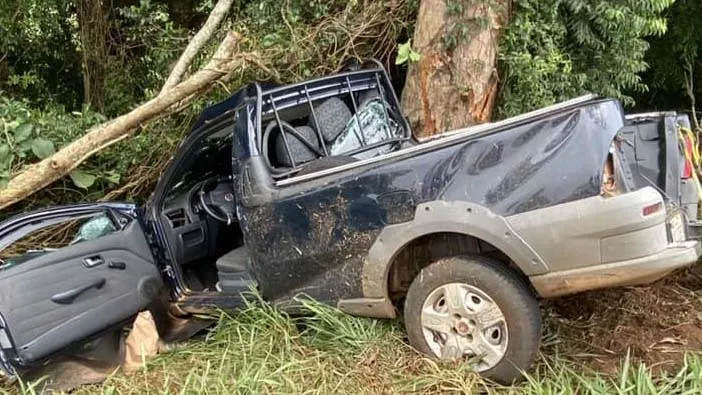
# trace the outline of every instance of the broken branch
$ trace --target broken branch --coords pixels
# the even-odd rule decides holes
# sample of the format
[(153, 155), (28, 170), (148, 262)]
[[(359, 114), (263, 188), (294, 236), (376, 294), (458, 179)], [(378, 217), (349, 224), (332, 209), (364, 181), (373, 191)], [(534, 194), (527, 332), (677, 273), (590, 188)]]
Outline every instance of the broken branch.
[(240, 63), (240, 59), (233, 56), (238, 53), (239, 36), (231, 31), (221, 43), (216, 52), (206, 66), (184, 81), (167, 90), (128, 113), (106, 122), (93, 128), (80, 138), (65, 146), (52, 155), (30, 166), (23, 172), (11, 179), (6, 188), (0, 191), (0, 209), (5, 208), (31, 195), (46, 186), (66, 175), (93, 154), (127, 137), (145, 122), (161, 118), (169, 113), (168, 109), (177, 104), (181, 105), (186, 101), (191, 101), (221, 78), (225, 78)]
[(205, 23), (189, 43), (181, 55), (162, 88), (159, 94), (163, 94), (168, 90), (172, 88), (179, 83), (196, 56), (212, 36), (232, 5), (233, 0), (219, 0), (209, 15)]

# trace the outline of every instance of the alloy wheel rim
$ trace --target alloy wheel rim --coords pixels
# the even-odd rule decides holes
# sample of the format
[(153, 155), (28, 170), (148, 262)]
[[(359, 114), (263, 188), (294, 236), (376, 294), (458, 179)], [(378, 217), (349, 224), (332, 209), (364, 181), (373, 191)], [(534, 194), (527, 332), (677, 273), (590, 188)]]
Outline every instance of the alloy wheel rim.
[(462, 283), (449, 283), (438, 287), (430, 293), (423, 303), (421, 315), (422, 331), (426, 342), (436, 357), (449, 360), (464, 359), (470, 363), (474, 371), (481, 372), (488, 370), (497, 365), (505, 355), (508, 343), (508, 330), (503, 312), (490, 296), (477, 287)]

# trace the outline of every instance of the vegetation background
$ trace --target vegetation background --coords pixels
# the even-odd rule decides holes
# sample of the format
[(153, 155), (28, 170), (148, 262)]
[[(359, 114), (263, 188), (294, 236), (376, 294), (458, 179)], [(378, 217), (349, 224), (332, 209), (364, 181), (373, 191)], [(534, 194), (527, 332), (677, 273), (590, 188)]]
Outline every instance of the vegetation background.
[[(214, 5), (212, 0), (5, 0), (0, 5), (0, 181), (0, 187), (30, 163), (47, 156), (84, 133), (91, 126), (124, 113), (158, 93), (174, 62)], [(702, 29), (697, 22), (702, 6), (697, 0), (515, 0), (510, 3), (510, 18), (499, 46), (499, 90), (495, 114), (497, 118), (514, 115), (589, 91), (620, 98), (629, 110), (658, 109), (691, 110), (691, 95), (700, 94), (702, 69), (697, 53), (702, 41)], [(238, 72), (225, 84), (215, 85), (206, 97), (176, 115), (146, 125), (135, 136), (96, 155), (64, 179), (10, 210), (4, 210), (2, 216), (34, 206), (102, 199), (146, 200), (161, 169), (199, 111), (251, 80), (289, 82), (333, 71), (350, 58), (375, 56), (388, 66), (398, 89), (402, 89), (408, 61), (396, 66), (397, 49), (411, 39), (420, 0), (371, 1), (367, 0), (237, 0), (217, 36), (233, 29), (242, 33), (246, 49), (257, 54), (263, 63)], [(448, 43), (471, 38), (467, 23), (456, 22), (444, 39)], [(450, 10), (476, 0), (446, 0)], [(202, 65), (208, 54), (207, 50), (196, 61)], [(208, 52), (217, 45), (213, 39)]]
[[(158, 93), (175, 61), (213, 8), (213, 0), (3, 0), (0, 9), (0, 188), (34, 161), (47, 157), (98, 123), (127, 112)], [(645, 366), (624, 364), (615, 377), (581, 372), (582, 368), (547, 345), (560, 344), (559, 329), (547, 335), (546, 352), (532, 382), (516, 389), (489, 388), (459, 367), (438, 365), (415, 355), (403, 345), (398, 325), (338, 316), (334, 312), (317, 306), (311, 324), (300, 330), (296, 321), (263, 307), (252, 307), (234, 320), (224, 317), (219, 328), (203, 343), (176, 350), (133, 378), (117, 377), (93, 391), (112, 393), (148, 389), (152, 392), (222, 393), (235, 388), (247, 393), (315, 390), (322, 393), (342, 389), (382, 393), (408, 388), (427, 393), (438, 390), (469, 391), (476, 389), (544, 393), (697, 393), (702, 377), (701, 360), (692, 354), (664, 375), (655, 375)], [(702, 66), (698, 54), (702, 41), (702, 2), (697, 0), (483, 0), (509, 5), (509, 19), (498, 46), (499, 76), (495, 118), (504, 118), (589, 91), (621, 99), (628, 111), (676, 110), (694, 114), (695, 99), (702, 91)], [(0, 214), (0, 218), (39, 206), (98, 200), (145, 201), (174, 150), (203, 107), (221, 100), (247, 81), (290, 82), (334, 71), (350, 58), (376, 57), (387, 65), (398, 91), (402, 89), (408, 65), (423, 54), (414, 52), (411, 45), (420, 0), (236, 0), (228, 16), (215, 35), (220, 38), (233, 29), (243, 35), (242, 45), (257, 61), (236, 72), (227, 83), (214, 85), (206, 96), (179, 113), (144, 125), (134, 136), (97, 153), (68, 176)], [(454, 22), (443, 40), (448, 49), (459, 40), (471, 40), (470, 23), (480, 26), (483, 20)], [(479, 0), (446, 0), (447, 12), (455, 13)], [(214, 39), (196, 61), (195, 67), (204, 63), (219, 41)], [(698, 290), (690, 290), (689, 303), (699, 303)], [(368, 376), (380, 381), (377, 387), (368, 383)], [(185, 373), (172, 367), (190, 365)]]

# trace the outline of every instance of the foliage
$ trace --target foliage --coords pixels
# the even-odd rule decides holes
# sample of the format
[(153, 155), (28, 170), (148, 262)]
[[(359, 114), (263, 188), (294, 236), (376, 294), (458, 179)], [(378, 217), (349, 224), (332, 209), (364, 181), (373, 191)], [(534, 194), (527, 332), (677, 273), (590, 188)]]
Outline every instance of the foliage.
[[(49, 187), (42, 193), (30, 199), (17, 209), (21, 211), (41, 206), (107, 199), (122, 199), (126, 197), (121, 188), (129, 187), (128, 191), (136, 193), (129, 200), (143, 201), (152, 190), (158, 172), (170, 156), (169, 151), (175, 147), (202, 106), (197, 106), (191, 110), (148, 126), (148, 132), (134, 136), (127, 142), (121, 142), (101, 152), (75, 170), (63, 181)], [(102, 114), (88, 111), (69, 113), (59, 107), (53, 106), (40, 110), (33, 108), (25, 101), (14, 100), (0, 96), (0, 128), (3, 137), (0, 141), (0, 183), (5, 184), (10, 177), (23, 169), (27, 165), (40, 159), (50, 152), (74, 140), (90, 128), (106, 120)], [(13, 214), (5, 210), (3, 217)]]
[(125, 112), (134, 105), (154, 96), (168, 76), (169, 65), (176, 60), (187, 43), (188, 31), (182, 27), (176, 26), (172, 21), (165, 5), (155, 3), (150, 0), (140, 0), (138, 4), (116, 9), (112, 28), (111, 53), (108, 60), (106, 95), (106, 114), (112, 116)]
[[(77, 137), (88, 127), (105, 119), (99, 114), (87, 112), (81, 113), (67, 113), (59, 108), (53, 108), (43, 111), (39, 111), (31, 108), (26, 101), (16, 101), (0, 96), (0, 127), (3, 133), (3, 138), (0, 144), (0, 186), (4, 186), (12, 175), (21, 170), (24, 163), (42, 159), (54, 153), (56, 145), (66, 143)], [(105, 173), (100, 175), (108, 181), (116, 183), (120, 180), (117, 174)], [(81, 185), (86, 188), (92, 185)]]
[[(84, 49), (80, 40), (80, 23), (76, 10), (78, 1), (44, 0), (19, 1), (13, 0), (0, 5), (0, 62), (0, 87), (7, 96), (21, 98), (36, 107), (57, 104), (71, 110), (79, 110), (83, 99), (81, 72), (85, 72), (81, 56)], [(151, 95), (165, 77), (169, 63), (173, 62), (187, 42), (188, 30), (174, 24), (171, 20), (166, 5), (148, 0), (141, 0), (122, 7), (106, 10), (110, 23), (107, 40), (106, 79), (106, 116), (120, 114)], [(202, 14), (196, 10), (192, 10), (193, 14)]]
[(605, 96), (618, 98), (628, 105), (633, 104), (633, 99), (625, 93), (630, 90), (641, 91), (647, 89), (639, 74), (647, 68), (644, 56), (649, 45), (645, 39), (651, 36), (659, 36), (666, 32), (666, 24), (662, 13), (674, 0), (604, 0), (595, 2), (587, 0), (515, 0), (513, 14), (502, 41), (499, 57), (502, 65), (502, 87), (498, 111), (499, 116), (509, 116), (569, 98), (586, 91), (591, 91)]
[(374, 57), (387, 62), (393, 55), (399, 38), (408, 37), (410, 22), (416, 11), (416, 0), (398, 0), (390, 2), (382, 2), (367, 0), (340, 1), (336, 0), (290, 0), (283, 2), (276, 0), (264, 0), (257, 2), (240, 2), (233, 28), (244, 33), (247, 49), (259, 53), (266, 66), (252, 70), (249, 79), (284, 81), (288, 82), (335, 71), (353, 58)]
[(417, 63), (420, 59), (420, 54), (413, 49), (411, 45), (411, 40), (408, 40), (406, 43), (399, 45), (397, 54), (395, 62), (396, 65), (400, 65), (404, 64), (408, 62), (411, 63)]
[(668, 29), (665, 35), (658, 37), (654, 37), (649, 40), (651, 47), (646, 54), (645, 60), (650, 65), (650, 69), (641, 76), (649, 83), (651, 91), (637, 94), (637, 99), (643, 106), (664, 109), (682, 108), (689, 109), (690, 104), (688, 96), (687, 85), (689, 81), (688, 70), (692, 70), (694, 94), (698, 97), (702, 96), (702, 83), (699, 79), (702, 74), (702, 62), (698, 59), (702, 48), (702, 25), (698, 22), (702, 12), (702, 2), (695, 0), (677, 0), (666, 13), (668, 21)]
[(80, 59), (75, 50), (75, 19), (72, 15), (71, 4), (60, 0), (8, 0), (0, 2), (0, 90), (6, 95), (22, 97), (37, 107), (55, 101), (61, 102), (70, 109), (78, 108), (80, 101)]

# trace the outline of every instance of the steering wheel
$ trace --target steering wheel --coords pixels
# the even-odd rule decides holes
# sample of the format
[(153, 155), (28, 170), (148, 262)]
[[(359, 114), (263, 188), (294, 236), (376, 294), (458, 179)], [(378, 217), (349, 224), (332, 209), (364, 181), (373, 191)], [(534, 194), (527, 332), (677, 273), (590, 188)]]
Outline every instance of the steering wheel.
[(203, 210), (211, 217), (230, 226), (236, 219), (233, 185), (230, 177), (216, 177), (209, 178), (202, 183), (198, 190), (199, 200)]

